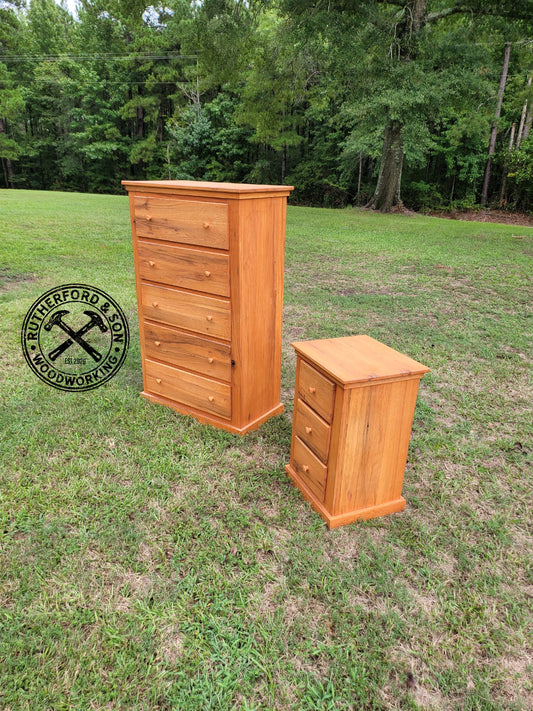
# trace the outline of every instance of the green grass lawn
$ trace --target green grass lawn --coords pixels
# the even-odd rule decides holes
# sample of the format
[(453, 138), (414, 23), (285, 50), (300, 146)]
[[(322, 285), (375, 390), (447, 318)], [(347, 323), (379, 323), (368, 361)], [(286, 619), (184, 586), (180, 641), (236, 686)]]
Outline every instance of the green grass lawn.
[[(1, 710), (126, 709), (274, 709), (278, 710), (397, 709), (531, 710), (533, 706), (531, 396), (533, 232), (531, 228), (420, 217), (385, 216), (357, 210), (288, 208), (282, 384), (286, 412), (243, 438), (212, 429), (139, 397), (142, 381), (128, 205), (127, 197), (3, 190), (0, 194), (0, 702)], [(403, 492), (408, 504), (404, 512), (330, 531), (290, 483), (283, 469), (289, 458), (295, 360), (290, 341), (366, 333), (432, 368), (420, 386)], [(21, 353), (20, 332), (24, 315), (36, 298), (55, 285), (84, 282), (109, 292), (127, 312), (132, 341), (125, 365), (107, 385), (86, 393), (65, 393), (42, 383), (29, 369)]]

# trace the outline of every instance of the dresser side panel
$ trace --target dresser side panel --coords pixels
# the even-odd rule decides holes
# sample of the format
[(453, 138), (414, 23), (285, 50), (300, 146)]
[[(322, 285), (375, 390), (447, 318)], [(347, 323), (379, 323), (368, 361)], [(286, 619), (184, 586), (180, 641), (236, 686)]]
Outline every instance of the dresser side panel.
[(241, 427), (253, 421), (266, 412), (280, 406), (281, 346), (286, 198), (275, 197), (252, 200), (230, 202), (230, 282), (232, 313), (232, 357), (235, 362), (233, 377), (233, 414)]

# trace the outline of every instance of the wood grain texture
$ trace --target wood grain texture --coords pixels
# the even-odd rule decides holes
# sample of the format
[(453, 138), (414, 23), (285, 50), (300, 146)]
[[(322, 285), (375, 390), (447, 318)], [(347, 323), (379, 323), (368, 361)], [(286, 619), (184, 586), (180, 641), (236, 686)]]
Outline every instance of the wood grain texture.
[(145, 344), (145, 350), (147, 357), (158, 360), (214, 378), (230, 382), (231, 378), (231, 354), (229, 344), (223, 343), (179, 330), (159, 323), (145, 321), (143, 325)]
[(328, 422), (331, 422), (333, 411), (335, 391), (335, 384), (302, 359), (299, 364), (300, 370), (299, 386), (298, 391), (300, 397), (323, 418)]
[(291, 344), (295, 349), (308, 362), (316, 365), (328, 375), (332, 380), (343, 383), (344, 387), (362, 384), (370, 384), (377, 380), (400, 378), (411, 375), (421, 376), (429, 371), (429, 368), (367, 335), (359, 335), (330, 339), (325, 339), (302, 342), (296, 342)]
[[(309, 479), (302, 471), (302, 440), (306, 434), (305, 426), (312, 428), (309, 407), (315, 414), (315, 422), (320, 420), (321, 397), (304, 407), (296, 395), (290, 461), (287, 470), (293, 481), (331, 527), (402, 510), (406, 504), (401, 492), (420, 377), (430, 369), (420, 364), (406, 369), (406, 357), (367, 337), (328, 339), (295, 345), (297, 354), (296, 393), (304, 395), (310, 382), (318, 382), (317, 374), (335, 387), (331, 413), (331, 430), (327, 455), (321, 449), (320, 456), (326, 467), (324, 491), (318, 486), (316, 468)], [(313, 394), (327, 391), (325, 384)], [(373, 364), (371, 349), (375, 348), (376, 358)], [(313, 358), (312, 365), (306, 361), (311, 352)], [(341, 373), (346, 377), (346, 381), (339, 380)]]
[(134, 181), (124, 180), (122, 183), (131, 195), (139, 192), (140, 196), (155, 194), (162, 196), (178, 196), (185, 199), (191, 198), (195, 199), (199, 198), (244, 200), (265, 197), (287, 197), (294, 188), (290, 186), (284, 186), (257, 184), (227, 183), (221, 182), (174, 180), (148, 181)]
[(395, 501), (391, 501), (379, 506), (372, 507), (367, 509), (362, 509), (344, 514), (332, 515), (324, 503), (320, 501), (308, 486), (306, 481), (303, 480), (290, 464), (285, 467), (286, 471), (293, 483), (300, 491), (304, 498), (309, 502), (311, 506), (325, 521), (329, 529), (335, 528), (353, 523), (359, 520), (365, 520), (403, 511), (406, 505), (406, 500), (402, 497)]
[(230, 386), (193, 373), (164, 364), (146, 359), (145, 366), (148, 390), (154, 394), (166, 397), (176, 402), (225, 418), (231, 418), (231, 390)]
[(293, 456), (291, 461), (291, 465), (294, 470), (318, 499), (323, 502), (326, 483), (327, 469), (326, 465), (320, 461), (302, 441), (299, 437), (295, 438)]
[[(286, 200), (292, 187), (224, 184), (189, 181), (123, 181), (129, 193), (137, 289), (145, 397), (232, 432), (246, 433), (284, 409), (280, 399), (282, 311)], [(231, 395), (231, 416), (229, 421), (210, 410), (202, 409), (200, 402), (178, 400), (176, 380), (170, 390), (154, 389), (154, 379), (146, 375), (148, 361), (171, 366), (192, 374), (206, 375), (229, 384)]]
[(134, 212), (135, 230), (138, 237), (152, 238), (174, 242), (224, 249), (228, 249), (228, 228), (227, 205), (222, 203), (167, 198), (146, 195), (134, 197)]
[(142, 313), (145, 319), (149, 319), (217, 338), (229, 340), (231, 334), (230, 305), (228, 301), (213, 297), (179, 290), (164, 286), (142, 283), (141, 287), (142, 303)]
[(344, 411), (339, 426), (339, 434), (342, 444), (338, 449), (336, 457), (331, 461), (332, 485), (328, 505), (333, 514), (345, 513), (362, 508), (369, 508), (400, 498), (418, 386), (418, 378), (345, 391)]
[(293, 425), (296, 436), (300, 438), (318, 457), (322, 462), (326, 463), (328, 458), (331, 428), (318, 414), (301, 400), (297, 398), (296, 406), (294, 412), (294, 420)]
[(153, 281), (190, 290), (195, 290), (215, 295), (229, 297), (230, 293), (229, 284), (229, 255), (203, 250), (139, 240), (138, 245), (138, 262), (141, 279), (148, 281)]
[(252, 422), (264, 411), (280, 407), (281, 353), (281, 342), (286, 198), (271, 197), (230, 204), (231, 299), (232, 307), (232, 356), (236, 364), (234, 371), (234, 401), (235, 415), (241, 423)]

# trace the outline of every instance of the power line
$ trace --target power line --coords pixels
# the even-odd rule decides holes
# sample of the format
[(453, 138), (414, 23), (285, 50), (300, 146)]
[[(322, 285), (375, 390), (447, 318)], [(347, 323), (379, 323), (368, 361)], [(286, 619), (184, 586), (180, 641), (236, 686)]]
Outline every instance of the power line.
[(57, 62), (65, 60), (78, 61), (92, 61), (111, 62), (122, 61), (145, 60), (194, 60), (198, 59), (199, 55), (137, 54), (128, 55), (118, 54), (87, 54), (83, 55), (65, 54), (58, 54), (56, 55), (0, 55), (0, 62)]
[[(148, 84), (153, 85), (181, 84), (185, 83), (181, 80), (172, 79), (164, 80), (156, 80), (130, 81), (126, 80), (122, 81), (101, 79), (97, 79), (97, 82), (106, 85), (112, 84), (115, 85), (131, 86), (136, 85), (144, 85)], [(38, 79), (18, 81), (15, 83), (19, 86), (30, 86), (36, 82), (43, 84), (54, 85), (64, 85), (65, 81), (54, 79), (38, 78)], [(0, 86), (12, 86), (14, 81), (0, 81)], [(83, 82), (84, 87), (92, 84), (92, 82)], [(77, 81), (72, 78), (73, 83)], [(66, 76), (66, 80), (71, 79)]]

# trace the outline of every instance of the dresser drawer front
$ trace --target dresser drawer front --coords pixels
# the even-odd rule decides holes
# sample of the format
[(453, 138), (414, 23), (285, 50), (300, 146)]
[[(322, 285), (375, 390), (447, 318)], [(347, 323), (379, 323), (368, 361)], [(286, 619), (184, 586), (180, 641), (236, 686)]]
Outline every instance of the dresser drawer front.
[(231, 363), (230, 346), (155, 323), (145, 322), (143, 326), (145, 343), (145, 355), (150, 358), (161, 360), (173, 365), (195, 371), (207, 376), (227, 381), (231, 381)]
[(187, 289), (191, 289), (221, 296), (229, 296), (229, 259), (228, 255), (171, 245), (165, 245), (145, 242), (141, 240), (138, 243), (138, 265), (141, 278)]
[(229, 249), (228, 210), (226, 203), (205, 202), (146, 196), (135, 196), (134, 201), (135, 230), (138, 237), (145, 237), (223, 249)]
[(327, 468), (311, 451), (297, 436), (294, 440), (292, 462), (294, 469), (313, 494), (321, 501), (324, 501), (327, 472)]
[(146, 388), (149, 393), (161, 396), (191, 408), (227, 419), (231, 419), (231, 390), (229, 385), (167, 365), (145, 359), (145, 368)]
[(230, 310), (229, 302), (219, 299), (198, 294), (193, 294), (161, 286), (142, 284), (141, 290), (142, 313), (144, 318), (165, 323), (187, 330), (225, 340), (230, 340), (231, 331)]
[(329, 448), (331, 427), (309, 407), (305, 404), (302, 400), (298, 399), (294, 416), (294, 427), (295, 433), (319, 458), (322, 462), (327, 463)]
[(304, 361), (299, 360), (299, 386), (298, 391), (301, 398), (322, 417), (329, 423), (332, 421), (335, 391), (335, 384), (329, 380), (310, 365)]

